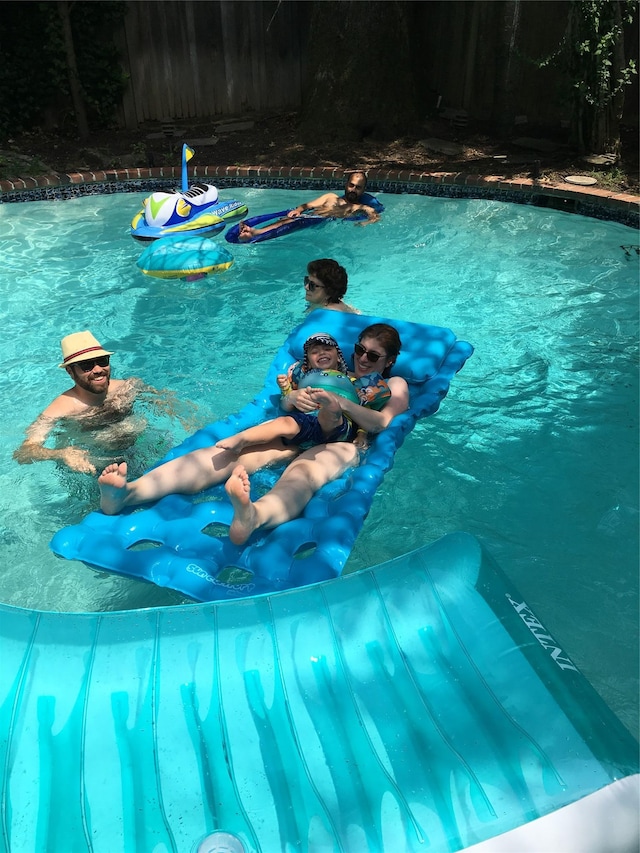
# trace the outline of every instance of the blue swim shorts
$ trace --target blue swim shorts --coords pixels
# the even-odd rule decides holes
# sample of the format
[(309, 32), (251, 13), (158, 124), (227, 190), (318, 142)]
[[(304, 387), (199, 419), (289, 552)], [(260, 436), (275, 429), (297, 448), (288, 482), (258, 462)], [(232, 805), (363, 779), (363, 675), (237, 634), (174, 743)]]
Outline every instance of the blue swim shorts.
[(291, 438), (283, 439), (283, 443), (287, 445), (295, 445), (305, 449), (321, 444), (342, 441), (351, 441), (355, 437), (356, 429), (352, 421), (344, 415), (341, 423), (328, 436), (324, 435), (316, 414), (293, 411), (286, 414), (298, 423), (300, 429), (297, 435)]

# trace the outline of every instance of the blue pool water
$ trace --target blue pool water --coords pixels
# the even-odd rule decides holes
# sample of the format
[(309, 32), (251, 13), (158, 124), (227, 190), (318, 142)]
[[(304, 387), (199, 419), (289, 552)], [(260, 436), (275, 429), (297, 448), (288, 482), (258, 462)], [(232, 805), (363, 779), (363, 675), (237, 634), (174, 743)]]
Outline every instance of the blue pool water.
[[(181, 603), (178, 594), (57, 560), (47, 547), (52, 534), (96, 508), (96, 484), (88, 477), (60, 471), (51, 462), (19, 467), (10, 457), (28, 423), (68, 384), (58, 365), (60, 336), (87, 327), (114, 350), (114, 375), (137, 375), (156, 387), (176, 390), (187, 425), (148, 408), (149, 429), (132, 452), (131, 463), (140, 471), (199, 426), (240, 408), (260, 387), (273, 352), (304, 314), (302, 279), (308, 259), (335, 256), (349, 271), (348, 300), (364, 312), (447, 326), (475, 346), (475, 354), (455, 381), (439, 414), (415, 427), (378, 494), (347, 568), (352, 571), (389, 559), (455, 530), (465, 530), (479, 537), (551, 631), (629, 728), (638, 728), (638, 692), (638, 255), (620, 247), (638, 244), (637, 233), (627, 227), (555, 212), (488, 201), (386, 195), (383, 221), (367, 228), (334, 222), (259, 245), (233, 247), (236, 264), (225, 274), (193, 283), (159, 281), (143, 276), (134, 264), (142, 249), (127, 232), (140, 198), (130, 194), (0, 206), (0, 245), (4, 261), (0, 393), (5, 418), (0, 479), (2, 600), (22, 607), (64, 610), (109, 610)], [(301, 195), (289, 191), (238, 189), (232, 196), (247, 202), (252, 214), (294, 206)]]

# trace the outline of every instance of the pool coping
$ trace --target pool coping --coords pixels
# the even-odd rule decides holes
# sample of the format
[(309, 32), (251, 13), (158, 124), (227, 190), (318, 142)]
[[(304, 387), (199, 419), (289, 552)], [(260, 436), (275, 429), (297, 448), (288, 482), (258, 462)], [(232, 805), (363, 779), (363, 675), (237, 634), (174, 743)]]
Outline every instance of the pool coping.
[[(607, 219), (614, 219), (634, 227), (640, 227), (640, 195), (614, 192), (596, 187), (584, 187), (567, 183), (551, 183), (528, 177), (508, 179), (504, 176), (442, 171), (432, 172), (404, 169), (365, 169), (372, 191), (407, 192), (454, 197), (486, 197), (501, 200), (535, 204)], [(163, 181), (181, 180), (181, 168), (176, 166), (116, 169), (62, 173), (54, 172), (42, 175), (0, 180), (0, 203), (35, 200), (65, 198), (99, 192), (123, 192), (149, 189), (140, 183), (150, 182), (160, 188)], [(261, 186), (284, 186), (286, 182), (292, 188), (303, 188), (310, 185), (330, 189), (333, 183), (341, 184), (347, 171), (344, 167), (272, 167), (253, 165), (237, 165), (217, 166), (206, 165), (189, 168), (189, 176), (195, 179), (213, 179), (227, 187), (239, 182)]]

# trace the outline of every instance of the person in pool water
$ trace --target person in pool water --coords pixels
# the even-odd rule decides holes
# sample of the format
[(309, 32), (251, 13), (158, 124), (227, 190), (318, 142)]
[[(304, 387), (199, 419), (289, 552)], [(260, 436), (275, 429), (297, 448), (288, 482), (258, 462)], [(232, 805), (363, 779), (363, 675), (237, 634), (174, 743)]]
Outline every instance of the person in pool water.
[(359, 310), (342, 301), (347, 291), (348, 277), (345, 268), (333, 259), (325, 258), (311, 261), (307, 264), (307, 274), (304, 278), (305, 296), (308, 311), (318, 308), (343, 312), (359, 314)]
[[(146, 426), (146, 419), (133, 415), (134, 405), (141, 394), (160, 395), (161, 393), (138, 378), (112, 379), (110, 359), (114, 353), (103, 348), (89, 330), (68, 335), (61, 340), (63, 361), (58, 366), (65, 370), (73, 381), (73, 386), (55, 398), (26, 430), (26, 438), (14, 452), (14, 459), (21, 465), (43, 460), (60, 461), (75, 472), (96, 474), (89, 449), (70, 444), (53, 448), (44, 447), (47, 439), (58, 424), (76, 425), (83, 434), (91, 433), (92, 443), (103, 451), (122, 450), (133, 445)], [(67, 440), (74, 430), (70, 430), (66, 436)]]
[[(159, 465), (135, 480), (127, 481), (127, 463), (113, 464), (106, 467), (99, 478), (102, 511), (112, 516), (126, 508), (152, 502), (173, 493), (192, 495), (228, 480), (229, 495), (235, 510), (234, 522), (230, 530), (231, 540), (241, 545), (257, 527), (271, 528), (297, 517), (318, 489), (339, 477), (350, 467), (358, 463), (359, 453), (353, 442), (336, 442), (315, 446), (301, 453), (297, 448), (287, 447), (278, 439), (267, 445), (246, 448), (237, 454), (223, 448), (212, 446), (200, 448)], [(391, 396), (381, 411), (339, 397), (339, 403), (344, 412), (367, 433), (378, 433), (385, 429), (394, 417), (408, 409), (409, 393), (407, 382), (401, 376), (389, 376), (400, 350), (401, 343), (397, 330), (387, 323), (370, 325), (361, 332), (354, 354), (354, 374), (357, 379), (378, 370), (387, 381)], [(265, 466), (290, 462), (275, 486), (255, 504), (250, 504), (244, 485), (244, 477)], [(318, 407), (308, 387), (291, 392), (292, 402), (299, 411), (312, 412)]]
[[(390, 394), (387, 383), (376, 375), (376, 380), (367, 382), (361, 389), (349, 379), (347, 364), (338, 343), (332, 336), (325, 333), (315, 333), (304, 342), (304, 359), (292, 365), (287, 374), (278, 375), (277, 380), (282, 395), (281, 406), (290, 413), (249, 428), (217, 442), (216, 446), (238, 453), (248, 446), (266, 444), (278, 438), (282, 439), (285, 446), (291, 444), (306, 448), (327, 442), (355, 440), (357, 447), (366, 447), (366, 432), (356, 427), (351, 419), (343, 413), (336, 394), (320, 387), (313, 387), (313, 377), (316, 373), (318, 383), (322, 382), (322, 374), (331, 371), (344, 379), (349, 393), (358, 397), (363, 405), (376, 404), (380, 409)], [(318, 405), (317, 413), (295, 412), (293, 403), (289, 399), (291, 392), (297, 390), (302, 380), (308, 380), (312, 396)]]
[(287, 216), (262, 227), (250, 227), (244, 222), (239, 223), (239, 229), (238, 236), (240, 241), (246, 241), (290, 222), (300, 216), (309, 215), (331, 218), (345, 218), (360, 212), (366, 214), (366, 218), (355, 223), (362, 226), (376, 222), (380, 219), (380, 215), (371, 206), (361, 203), (360, 200), (366, 189), (367, 179), (363, 171), (353, 171), (346, 176), (344, 194), (340, 196), (334, 192), (328, 192), (311, 201), (298, 206), (288, 212)]

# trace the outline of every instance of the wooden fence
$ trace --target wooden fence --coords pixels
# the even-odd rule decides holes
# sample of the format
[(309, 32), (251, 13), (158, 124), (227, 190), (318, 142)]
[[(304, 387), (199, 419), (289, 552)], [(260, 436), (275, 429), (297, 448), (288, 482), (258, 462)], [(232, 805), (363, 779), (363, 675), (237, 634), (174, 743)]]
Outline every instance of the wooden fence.
[(116, 34), (130, 84), (123, 100), (122, 121), (127, 127), (134, 127), (143, 122), (181, 118), (232, 116), (248, 112), (265, 113), (296, 109), (300, 106), (308, 10), (305, 3), (250, 0), (240, 2), (229, 0), (164, 0), (160, 2), (143, 2), (129, 2), (123, 33)]
[[(302, 102), (311, 4), (305, 0), (140, 0), (129, 3), (124, 29), (115, 35), (130, 82), (122, 104), (121, 124), (133, 128), (142, 122), (277, 113), (300, 108)], [(534, 124), (557, 126), (568, 115), (557, 69), (539, 69), (533, 61), (555, 52), (566, 28), (567, 0), (433, 0), (408, 4), (415, 75), (425, 108), (440, 97), (441, 106), (465, 110), (470, 117), (508, 124), (518, 114)], [(638, 78), (627, 90), (626, 115), (637, 118)], [(385, 62), (393, 74), (393, 56), (362, 57), (364, 62)], [(629, 30), (628, 45), (637, 58), (638, 42), (636, 27)], [(341, 25), (336, 19), (336, 38)]]

